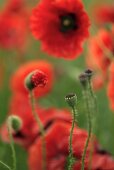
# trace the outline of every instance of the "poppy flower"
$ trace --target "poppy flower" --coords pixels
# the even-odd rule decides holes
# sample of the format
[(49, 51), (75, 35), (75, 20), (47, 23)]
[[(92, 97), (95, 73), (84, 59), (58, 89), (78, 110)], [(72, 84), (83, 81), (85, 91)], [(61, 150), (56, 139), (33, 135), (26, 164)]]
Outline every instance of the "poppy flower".
[(0, 45), (2, 48), (11, 49), (15, 48), (20, 49), (23, 45), (25, 41), (26, 30), (25, 29), (25, 23), (18, 17), (13, 18), (10, 16), (6, 17), (1, 15), (0, 18), (0, 29), (1, 27), (0, 36)]
[(23, 27), (25, 24), (26, 32), (28, 32), (28, 28), (29, 16), (29, 11), (27, 7), (27, 2), (26, 4), (25, 0), (8, 0), (8, 1), (5, 6), (3, 10), (2, 11), (2, 15), (5, 17), (11, 17), (15, 19), (16, 16), (18, 20), (18, 18), (22, 21), (23, 21), (24, 24)]
[[(46, 135), (45, 137), (46, 141), (47, 157), (47, 169), (50, 170), (65, 170), (65, 168), (66, 166), (69, 147), (68, 142), (71, 125), (71, 123), (65, 122), (57, 121), (46, 131)], [(81, 158), (87, 136), (87, 132), (77, 127), (74, 128), (72, 147), (73, 145), (73, 155), (76, 159), (76, 161), (73, 167), (73, 170), (80, 170), (81, 168)], [(95, 140), (94, 146), (94, 150), (92, 160), (92, 170), (113, 170), (114, 168), (114, 161), (111, 157), (111, 156), (98, 150), (98, 145), (96, 141)], [(42, 148), (41, 150), (42, 142), (40, 136), (36, 141), (29, 149), (29, 157), (28, 162), (29, 166), (29, 170), (41, 170), (42, 168)], [(88, 164), (90, 149), (90, 144), (87, 151), (85, 162), (85, 165), (84, 170), (88, 170)]]
[[(16, 132), (13, 133), (13, 137), (15, 142), (21, 145), (25, 148), (28, 148), (36, 139), (40, 134), (40, 131), (38, 126), (32, 114), (31, 108), (28, 97), (20, 95), (13, 95), (10, 102), (9, 113), (9, 115), (15, 115), (21, 118), (22, 122), (22, 128), (20, 131)], [(66, 110), (61, 110), (54, 108), (44, 109), (39, 106), (36, 106), (36, 110), (39, 116), (39, 117), (43, 124), (45, 129), (47, 129), (52, 125), (54, 121), (59, 120), (63, 121), (64, 122), (70, 122), (71, 120), (71, 114)], [(6, 128), (6, 123), (4, 123), (1, 129), (1, 133), (2, 139), (3, 141), (7, 142), (9, 141), (7, 127)]]
[(1, 27), (0, 36), (0, 45), (2, 48), (9, 49), (13, 49), (15, 48), (20, 50), (21, 52), (25, 47), (27, 38), (28, 28), (28, 15), (26, 11), (22, 5), (22, 2), (18, 0), (10, 0), (6, 5), (2, 11), (0, 17), (0, 29)]
[(8, 1), (5, 6), (4, 11), (4, 13), (10, 15), (8, 14), (13, 15), (18, 15), (22, 16), (22, 13), (24, 17), (24, 14), (27, 14), (27, 12), (25, 0), (8, 0)]
[(41, 60), (37, 61), (31, 61), (25, 64), (21, 65), (19, 69), (12, 75), (10, 83), (11, 85), (11, 89), (15, 94), (20, 93), (27, 96), (29, 93), (24, 84), (25, 79), (27, 75), (33, 71), (38, 69), (39, 70), (43, 72), (45, 73), (43, 74), (46, 74), (48, 82), (46, 86), (42, 88), (43, 87), (37, 87), (34, 89), (34, 93), (35, 97), (39, 97), (38, 98), (47, 94), (52, 88), (54, 76), (53, 75), (53, 70), (52, 66), (49, 62)]
[(114, 168), (114, 159), (110, 156), (112, 155), (106, 154), (101, 154), (103, 153), (99, 154), (101, 153), (96, 153), (93, 155), (92, 166), (92, 170), (99, 170), (97, 169), (102, 170), (113, 170)]
[(43, 72), (39, 70), (34, 70), (34, 71), (27, 75), (27, 77), (25, 79), (25, 84), (26, 88), (30, 91), (37, 87), (41, 87), (44, 88), (47, 84), (48, 80), (46, 74)]
[(98, 4), (93, 11), (94, 11), (94, 13), (95, 21), (99, 24), (101, 24), (114, 23), (114, 4), (111, 5), (107, 4), (103, 4), (99, 6)]
[(89, 57), (90, 55), (94, 62), (94, 65), (96, 65), (96, 68), (100, 70), (104, 77), (108, 76), (107, 75), (107, 72), (111, 62), (111, 58), (114, 51), (114, 40), (113, 42), (114, 35), (112, 31), (109, 31), (102, 29), (96, 34), (98, 35), (96, 35), (90, 39), (89, 44), (90, 49), (89, 52)]
[[(37, 130), (33, 128), (33, 127), (35, 123), (35, 121), (32, 114), (31, 107), (29, 101), (30, 100), (26, 97), (21, 95), (16, 95), (12, 97), (10, 102), (9, 113), (8, 115), (15, 115), (19, 116), (22, 120), (22, 125), (23, 125), (21, 130), (20, 131), (13, 134), (13, 137), (15, 142), (20, 144), (26, 148), (31, 144), (33, 140), (36, 136), (37, 134)], [(2, 125), (1, 132), (2, 140), (6, 142), (9, 142), (8, 132), (7, 130), (7, 126), (6, 122)], [(37, 106), (38, 113), (39, 112), (41, 112), (41, 108)]]
[[(71, 123), (61, 122), (62, 121), (57, 121), (46, 131), (46, 135), (45, 137), (46, 141), (47, 157), (47, 169), (50, 170), (54, 170), (52, 169), (59, 170), (64, 170), (67, 162), (67, 157), (69, 153), (69, 146), (68, 141), (69, 143), (69, 137), (71, 125)], [(76, 128), (74, 129), (73, 138), (73, 154), (76, 159), (75, 169), (78, 170), (80, 170), (81, 166), (81, 157), (85, 143), (87, 137), (87, 133), (83, 130), (78, 129), (80, 128)], [(41, 148), (42, 142), (40, 136), (32, 146), (31, 146), (29, 150), (29, 169), (32, 170), (37, 170), (37, 169), (41, 170), (42, 168), (42, 152)]]
[(86, 63), (88, 67), (94, 70), (95, 74), (92, 81), (93, 81), (93, 85), (94, 89), (98, 89), (102, 87), (108, 79), (109, 74), (108, 73), (109, 67), (110, 69), (110, 64), (112, 63), (114, 51), (114, 35), (113, 26), (112, 29), (109, 31), (104, 29), (100, 29), (98, 33), (94, 36), (90, 38), (89, 43), (89, 47), (88, 54), (86, 58)]
[(33, 10), (31, 18), (30, 25), (32, 33), (36, 39), (41, 41), (42, 47), (43, 50), (49, 54), (58, 57), (62, 57), (66, 59), (73, 59), (77, 57), (82, 51), (82, 45), (89, 34), (88, 31), (89, 25), (90, 25), (87, 13), (84, 10), (83, 3), (79, 0), (59, 0), (61, 1), (53, 0), (43, 0), (45, 1), (40, 1), (40, 2)]

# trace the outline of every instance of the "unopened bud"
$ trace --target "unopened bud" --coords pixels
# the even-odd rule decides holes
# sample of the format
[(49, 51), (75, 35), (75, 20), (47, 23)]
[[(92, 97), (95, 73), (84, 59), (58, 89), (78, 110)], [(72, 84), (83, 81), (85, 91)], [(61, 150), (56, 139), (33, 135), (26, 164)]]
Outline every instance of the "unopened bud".
[(29, 74), (28, 75), (25, 79), (25, 85), (28, 90), (32, 90), (37, 87), (43, 87), (47, 84), (48, 80), (47, 82), (47, 77), (45, 73), (39, 70), (36, 70), (34, 71)]
[(93, 71), (89, 69), (87, 69), (86, 71), (85, 69), (85, 74), (86, 74), (89, 80), (90, 80), (93, 75)]
[(8, 118), (8, 123), (14, 131), (18, 132), (22, 127), (22, 121), (18, 116), (14, 115), (10, 116)]

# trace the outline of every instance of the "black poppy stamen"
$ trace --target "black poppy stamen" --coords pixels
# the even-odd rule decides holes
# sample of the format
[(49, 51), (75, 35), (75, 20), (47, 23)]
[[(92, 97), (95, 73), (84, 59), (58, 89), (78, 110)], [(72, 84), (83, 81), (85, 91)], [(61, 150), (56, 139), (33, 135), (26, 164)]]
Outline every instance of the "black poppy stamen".
[(64, 33), (69, 32), (67, 31), (71, 31), (77, 29), (76, 18), (75, 14), (72, 13), (68, 13), (68, 14), (60, 16), (60, 31)]

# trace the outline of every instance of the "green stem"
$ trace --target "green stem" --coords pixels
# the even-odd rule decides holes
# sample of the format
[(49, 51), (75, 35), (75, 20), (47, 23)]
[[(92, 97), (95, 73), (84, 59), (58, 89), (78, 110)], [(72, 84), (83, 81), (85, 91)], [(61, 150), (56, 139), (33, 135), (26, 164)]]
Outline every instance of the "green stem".
[(3, 162), (1, 160), (0, 162), (1, 164), (8, 169), (11, 170), (11, 168)]
[(77, 120), (78, 112), (76, 108), (74, 106), (72, 110), (73, 110), (74, 120), (75, 118), (75, 124), (77, 124)]
[(77, 111), (75, 107), (73, 107), (72, 110), (73, 116), (72, 125), (70, 133), (69, 144), (69, 154), (68, 158), (69, 158), (68, 170), (72, 170), (72, 166), (74, 163), (73, 153), (72, 144), (73, 132), (75, 124), (76, 122), (77, 124), (77, 118), (76, 120), (77, 112)]
[(97, 100), (92, 88), (91, 81), (90, 79), (88, 82), (88, 90), (90, 93), (91, 100), (89, 101), (92, 101), (93, 114), (99, 113), (98, 112)]
[(42, 166), (42, 170), (46, 170), (46, 148), (45, 133), (44, 128), (42, 123), (39, 117), (38, 116), (38, 115), (35, 109), (35, 101), (33, 92), (31, 89), (30, 94), (30, 99), (32, 111), (34, 117), (40, 129), (41, 134), (42, 138), (42, 161), (43, 159)]
[(85, 89), (83, 92), (84, 97), (86, 104), (87, 115), (88, 123), (88, 135), (85, 145), (84, 150), (82, 156), (82, 160), (81, 161), (82, 163), (81, 170), (84, 170), (84, 166), (85, 162), (84, 164), (85, 159), (88, 146), (91, 136), (92, 128), (91, 118), (91, 114), (89, 106), (89, 100), (88, 96), (89, 98), (87, 90)]
[(16, 170), (16, 155), (14, 145), (13, 136), (12, 138), (12, 133), (11, 122), (8, 122), (8, 132), (10, 140), (10, 144), (12, 152), (13, 164), (12, 170)]
[[(95, 117), (98, 112), (98, 109), (96, 97), (93, 91), (91, 83), (91, 81), (89, 78), (88, 83), (88, 92), (90, 95), (90, 99), (91, 103), (90, 106), (91, 104), (92, 114), (92, 119), (93, 123), (92, 121), (93, 127), (92, 129), (93, 133), (94, 133), (96, 121)], [(90, 151), (89, 160), (89, 165), (88, 170), (91, 170), (92, 164), (92, 159), (94, 148), (94, 137), (92, 136), (91, 142), (91, 146), (92, 146)]]
[(92, 166), (92, 160), (94, 149), (94, 137), (92, 137), (91, 142), (91, 148), (89, 156), (89, 163), (88, 170), (91, 170)]

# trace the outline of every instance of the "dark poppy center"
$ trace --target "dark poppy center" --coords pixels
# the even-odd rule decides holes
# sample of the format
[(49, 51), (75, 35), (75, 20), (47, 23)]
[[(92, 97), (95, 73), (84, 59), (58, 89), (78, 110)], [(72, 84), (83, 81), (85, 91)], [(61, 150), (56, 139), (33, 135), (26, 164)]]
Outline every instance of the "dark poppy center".
[(77, 29), (76, 18), (75, 14), (72, 13), (68, 13), (68, 14), (60, 16), (60, 31), (64, 33), (69, 32), (67, 31), (71, 31)]
[(16, 132), (18, 133), (13, 134), (14, 139), (15, 138), (19, 138), (23, 139), (27, 137), (20, 131)]

